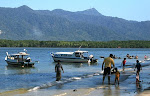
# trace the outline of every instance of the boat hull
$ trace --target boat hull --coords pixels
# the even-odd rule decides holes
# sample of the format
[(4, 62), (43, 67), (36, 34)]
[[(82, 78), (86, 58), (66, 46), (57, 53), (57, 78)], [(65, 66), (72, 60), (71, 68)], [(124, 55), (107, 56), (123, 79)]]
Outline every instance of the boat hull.
[(69, 58), (57, 58), (53, 57), (53, 60), (56, 62), (60, 61), (61, 62), (68, 62), (72, 63), (70, 62), (75, 63), (83, 63), (88, 62), (89, 59), (85, 59), (77, 58), (79, 59)]
[(6, 61), (9, 66), (20, 66), (29, 67), (33, 67), (34, 66), (34, 62), (14, 62)]

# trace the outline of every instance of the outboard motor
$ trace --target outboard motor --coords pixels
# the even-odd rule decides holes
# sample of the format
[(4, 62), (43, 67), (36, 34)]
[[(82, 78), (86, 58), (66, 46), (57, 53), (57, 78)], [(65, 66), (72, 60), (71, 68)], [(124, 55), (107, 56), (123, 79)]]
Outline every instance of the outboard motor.
[(94, 62), (93, 61), (94, 56), (92, 55), (90, 55), (89, 58), (90, 62)]
[(90, 60), (91, 59), (95, 57), (92, 55), (89, 56)]
[(50, 53), (53, 58), (54, 56), (54, 54), (52, 53)]
[(31, 58), (29, 57), (27, 57), (26, 60), (26, 62), (31, 62)]

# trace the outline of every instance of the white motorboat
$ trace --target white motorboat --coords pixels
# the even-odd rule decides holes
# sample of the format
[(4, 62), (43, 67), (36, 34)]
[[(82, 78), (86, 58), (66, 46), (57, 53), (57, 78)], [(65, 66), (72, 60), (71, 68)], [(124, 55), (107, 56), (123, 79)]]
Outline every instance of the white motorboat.
[(33, 67), (34, 66), (34, 62), (32, 62), (30, 57), (27, 56), (31, 55), (26, 53), (27, 52), (21, 52), (14, 54), (8, 54), (8, 52), (6, 52), (7, 57), (6, 55), (5, 60), (6, 61), (8, 65), (17, 66), (27, 67), (25, 66), (29, 67)]
[(83, 51), (77, 50), (79, 51), (71, 52), (61, 52), (51, 53), (53, 60), (56, 62), (60, 61), (61, 62), (72, 62), (76, 63), (76, 62), (80, 63), (85, 62), (97, 62), (97, 59), (94, 59), (94, 56), (92, 55), (89, 56), (88, 53), (88, 51)]

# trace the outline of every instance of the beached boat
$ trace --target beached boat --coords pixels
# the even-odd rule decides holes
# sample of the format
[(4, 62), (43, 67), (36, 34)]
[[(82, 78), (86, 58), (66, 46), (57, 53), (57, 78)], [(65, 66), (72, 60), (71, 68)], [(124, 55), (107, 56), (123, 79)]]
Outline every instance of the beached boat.
[(34, 66), (34, 62), (32, 62), (30, 57), (27, 56), (31, 55), (26, 53), (27, 52), (21, 52), (14, 54), (8, 54), (8, 52), (6, 52), (7, 57), (6, 55), (5, 60), (6, 61), (8, 65), (15, 66), (27, 67), (25, 66), (29, 67), (33, 67)]
[(83, 51), (77, 50), (79, 51), (71, 52), (61, 52), (51, 53), (53, 60), (56, 62), (60, 61), (61, 62), (72, 62), (76, 63), (76, 62), (80, 63), (85, 62), (97, 62), (97, 59), (94, 59), (94, 56), (92, 55), (89, 56), (88, 53), (88, 51)]

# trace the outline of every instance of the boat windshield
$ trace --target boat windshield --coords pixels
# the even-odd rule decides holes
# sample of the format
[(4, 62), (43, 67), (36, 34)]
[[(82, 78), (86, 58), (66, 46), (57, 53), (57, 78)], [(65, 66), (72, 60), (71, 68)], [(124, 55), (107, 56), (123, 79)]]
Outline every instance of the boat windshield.
[(11, 55), (7, 58), (13, 59), (12, 60), (25, 61), (27, 57), (28, 59), (28, 56), (26, 55)]
[(75, 53), (76, 58), (77, 57), (80, 57), (81, 55), (81, 54), (77, 52), (78, 53)]
[(78, 57), (88, 57), (88, 53), (87, 52), (83, 53), (85, 52), (80, 53), (82, 52), (75, 52), (75, 56)]

